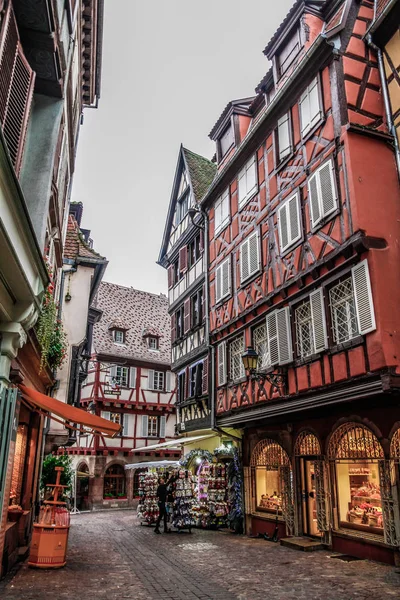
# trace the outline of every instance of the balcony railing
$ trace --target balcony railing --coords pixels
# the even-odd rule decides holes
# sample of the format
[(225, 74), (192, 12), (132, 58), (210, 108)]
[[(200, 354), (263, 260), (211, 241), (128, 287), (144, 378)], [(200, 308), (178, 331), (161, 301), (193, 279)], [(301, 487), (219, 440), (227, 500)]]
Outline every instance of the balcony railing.
[(180, 298), (191, 285), (202, 275), (204, 271), (203, 264), (203, 255), (185, 274), (183, 278), (172, 288), (169, 291), (169, 301), (170, 305)]

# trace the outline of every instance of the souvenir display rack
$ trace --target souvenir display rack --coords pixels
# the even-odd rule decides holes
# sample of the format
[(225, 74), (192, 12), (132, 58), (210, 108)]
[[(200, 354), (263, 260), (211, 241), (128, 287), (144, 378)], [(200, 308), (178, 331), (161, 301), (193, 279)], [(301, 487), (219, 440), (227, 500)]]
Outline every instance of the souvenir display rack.
[(139, 518), (141, 525), (145, 524), (150, 525), (155, 524), (159, 514), (158, 502), (156, 493), (157, 491), (159, 475), (155, 469), (139, 474), (139, 501), (137, 509), (137, 514)]
[(226, 518), (229, 512), (229, 508), (227, 500), (227, 477), (226, 466), (222, 462), (210, 464), (207, 460), (200, 465), (197, 476), (198, 482), (196, 490), (197, 501), (193, 507), (193, 514), (197, 526), (205, 528), (212, 527), (217, 527), (226, 525)]
[(56, 467), (57, 476), (55, 484), (46, 484), (46, 487), (53, 488), (53, 500), (45, 500), (39, 514), (38, 523), (34, 523), (30, 554), (29, 558), (28, 565), (32, 567), (47, 568), (59, 568), (65, 566), (66, 562), (66, 556), (70, 523), (70, 516), (66, 507), (66, 503), (58, 500), (59, 497), (68, 486), (60, 485), (61, 472), (65, 471), (63, 467)]
[(191, 528), (197, 524), (194, 515), (194, 508), (197, 504), (197, 501), (194, 497), (194, 487), (196, 483), (196, 477), (188, 470), (180, 469), (178, 478), (174, 483), (174, 488), (173, 492), (174, 498), (172, 514), (172, 524), (179, 532), (187, 528), (191, 533)]

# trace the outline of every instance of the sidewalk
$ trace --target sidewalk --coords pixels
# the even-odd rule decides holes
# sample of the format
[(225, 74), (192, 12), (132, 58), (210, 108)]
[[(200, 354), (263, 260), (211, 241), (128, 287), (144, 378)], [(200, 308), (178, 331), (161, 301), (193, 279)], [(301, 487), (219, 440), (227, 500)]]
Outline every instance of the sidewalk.
[(190, 533), (155, 536), (153, 528), (141, 527), (132, 511), (88, 513), (73, 517), (67, 565), (64, 569), (51, 571), (30, 569), (24, 564), (16, 573), (0, 583), (0, 600), (88, 600), (97, 599), (118, 600), (122, 599), (147, 600), (165, 599), (266, 600), (386, 600), (400, 597), (400, 577), (392, 567), (366, 561), (345, 562), (332, 558), (330, 552), (301, 553), (267, 541), (231, 535), (227, 533), (196, 530)]

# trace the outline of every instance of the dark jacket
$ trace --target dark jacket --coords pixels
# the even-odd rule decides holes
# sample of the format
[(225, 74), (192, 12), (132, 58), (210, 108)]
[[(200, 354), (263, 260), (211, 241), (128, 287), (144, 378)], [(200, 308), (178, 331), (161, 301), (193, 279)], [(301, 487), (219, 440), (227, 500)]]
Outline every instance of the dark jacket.
[(165, 503), (167, 498), (167, 484), (165, 483), (163, 484), (161, 484), (158, 486), (156, 494), (159, 502)]

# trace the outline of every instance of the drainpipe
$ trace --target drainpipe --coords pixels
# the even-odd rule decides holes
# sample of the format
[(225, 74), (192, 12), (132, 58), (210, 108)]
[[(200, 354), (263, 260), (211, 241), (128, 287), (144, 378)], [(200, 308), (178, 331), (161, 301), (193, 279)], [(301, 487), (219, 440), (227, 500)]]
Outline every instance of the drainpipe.
[(382, 85), (382, 89), (385, 109), (389, 132), (391, 133), (394, 139), (395, 153), (398, 176), (400, 179), (400, 148), (396, 130), (393, 122), (390, 101), (384, 66), (382, 51), (375, 43), (373, 43), (371, 34), (368, 34), (366, 38), (368, 46), (376, 52), (378, 60), (378, 66)]

